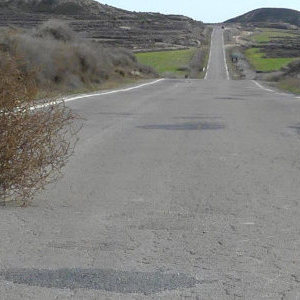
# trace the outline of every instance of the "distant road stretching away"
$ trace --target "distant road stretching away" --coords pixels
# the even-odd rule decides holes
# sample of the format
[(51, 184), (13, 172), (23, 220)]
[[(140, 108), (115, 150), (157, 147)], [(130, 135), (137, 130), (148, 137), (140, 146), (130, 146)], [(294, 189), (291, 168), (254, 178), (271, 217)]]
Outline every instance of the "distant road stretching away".
[(26, 209), (9, 208), (0, 210), (0, 299), (242, 299), (300, 299), (300, 101), (293, 96), (273, 92), (252, 81), (245, 80), (237, 81), (229, 80), (224, 59), (223, 32), (217, 27), (212, 36), (212, 46), (209, 67), (206, 80), (165, 80), (138, 88), (69, 101), (68, 105), (86, 119), (75, 154), (66, 167), (64, 179), (50, 187)]
[(211, 41), (210, 58), (209, 56), (208, 67), (207, 72), (205, 78), (207, 80), (225, 80), (225, 79), (229, 80), (228, 67), (227, 69), (226, 60), (224, 45), (223, 30), (219, 29), (214, 29), (212, 33)]

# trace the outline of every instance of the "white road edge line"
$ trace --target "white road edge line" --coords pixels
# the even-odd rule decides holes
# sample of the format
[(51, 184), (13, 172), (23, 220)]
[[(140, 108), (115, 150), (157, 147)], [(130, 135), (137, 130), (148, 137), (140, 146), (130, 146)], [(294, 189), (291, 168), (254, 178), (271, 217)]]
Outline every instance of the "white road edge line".
[(266, 88), (257, 82), (258, 81), (252, 80), (252, 82), (258, 86), (260, 88), (266, 91), (268, 91), (274, 93), (276, 92), (270, 89)]
[(166, 80), (163, 78), (161, 79), (160, 79), (150, 82), (136, 86), (128, 88), (116, 90), (105, 92), (89, 94), (77, 95), (79, 96), (71, 97), (72, 98), (67, 97), (62, 99), (64, 102), (68, 102), (80, 99), (92, 97), (97, 96), (109, 95), (112, 94), (126, 92), (137, 89), (147, 86), (156, 84), (157, 83)]
[(265, 87), (256, 81), (254, 80), (251, 81), (258, 86), (260, 88), (266, 91), (270, 92), (274, 94), (289, 97), (287, 96), (292, 97), (296, 99), (300, 99), (300, 97), (296, 97), (295, 95), (286, 93), (282, 93), (275, 91), (271, 89), (269, 89)]
[(206, 70), (206, 74), (204, 78), (204, 80), (207, 80), (208, 72), (210, 67), (212, 52), (212, 48), (213, 36), (215, 29), (216, 28), (214, 28), (211, 34), (210, 50), (209, 56), (208, 63)]
[(162, 78), (160, 79), (143, 84), (136, 86), (135, 86), (128, 88), (116, 90), (105, 92), (98, 93), (84, 94), (72, 97), (66, 97), (53, 101), (32, 107), (30, 109), (32, 110), (44, 108), (49, 106), (58, 104), (64, 102), (69, 102), (74, 101), (80, 99), (93, 97), (98, 96), (110, 95), (111, 94), (126, 92), (137, 89), (147, 86), (153, 85), (166, 79)]
[(225, 47), (224, 38), (224, 31), (222, 34), (222, 44), (223, 50), (224, 60), (225, 68), (226, 72), (227, 80), (231, 80), (230, 79), (228, 68), (226, 57)]

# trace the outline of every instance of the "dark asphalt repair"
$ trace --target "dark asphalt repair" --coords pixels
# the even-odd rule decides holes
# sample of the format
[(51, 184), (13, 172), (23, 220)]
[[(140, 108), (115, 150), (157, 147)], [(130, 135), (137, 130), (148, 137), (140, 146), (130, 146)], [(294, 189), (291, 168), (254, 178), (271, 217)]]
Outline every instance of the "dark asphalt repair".
[(132, 116), (136, 114), (130, 113), (114, 112), (96, 112), (98, 113), (94, 113), (98, 115), (103, 115), (115, 117), (120, 117), (118, 116), (124, 117), (122, 116), (127, 117)]
[(220, 123), (210, 122), (194, 122), (196, 123), (190, 122), (186, 122), (188, 123), (172, 124), (158, 124), (148, 125), (138, 126), (138, 128), (144, 129), (148, 129), (173, 130), (215, 130), (224, 129), (225, 127), (224, 125)]
[(191, 288), (200, 282), (194, 278), (181, 273), (170, 274), (159, 271), (155, 272), (139, 272), (119, 271), (108, 269), (60, 269), (56, 270), (36, 269), (13, 269), (0, 272), (0, 279), (12, 282), (16, 284), (24, 284), (30, 286), (36, 286), (49, 288), (70, 289), (84, 289), (103, 290), (111, 292), (124, 293), (135, 293), (152, 294), (167, 290), (173, 290), (183, 288)]
[(217, 97), (214, 99), (219, 100), (233, 100), (244, 101), (246, 100), (241, 98), (235, 97)]
[(174, 119), (191, 120), (198, 119), (207, 120), (211, 120), (220, 119), (221, 117), (222, 116), (215, 115), (199, 114), (198, 115), (188, 116), (182, 116), (174, 117)]
[(292, 129), (296, 130), (297, 134), (300, 135), (300, 123), (297, 124), (292, 126), (289, 126), (290, 129)]

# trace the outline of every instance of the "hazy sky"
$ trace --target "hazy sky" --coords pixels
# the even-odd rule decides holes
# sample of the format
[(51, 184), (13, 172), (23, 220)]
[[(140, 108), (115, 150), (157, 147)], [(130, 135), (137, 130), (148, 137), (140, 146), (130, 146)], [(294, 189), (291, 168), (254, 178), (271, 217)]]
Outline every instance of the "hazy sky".
[(206, 22), (221, 22), (254, 9), (264, 7), (278, 7), (291, 8), (296, 10), (300, 10), (300, 0), (97, 0), (101, 3), (133, 11), (159, 12), (167, 14), (181, 14)]

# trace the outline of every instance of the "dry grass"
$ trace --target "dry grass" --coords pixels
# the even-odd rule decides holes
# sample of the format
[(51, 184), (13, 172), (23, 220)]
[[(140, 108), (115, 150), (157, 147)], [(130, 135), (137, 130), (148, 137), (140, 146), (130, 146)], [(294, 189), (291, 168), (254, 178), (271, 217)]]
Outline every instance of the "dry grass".
[(35, 106), (43, 104), (36, 100), (37, 87), (35, 80), (35, 72), (29, 72), (21, 60), (6, 54), (0, 54), (0, 174), (0, 201), (15, 200), (24, 205), (33, 196), (35, 192), (43, 188), (46, 184), (55, 180), (59, 177), (62, 168), (65, 164), (72, 153), (76, 140), (76, 134), (78, 130), (73, 122), (76, 117), (63, 103), (54, 103), (39, 109), (34, 109)]
[(278, 83), (278, 87), (289, 92), (296, 94), (300, 94), (300, 78), (287, 78), (280, 80)]

